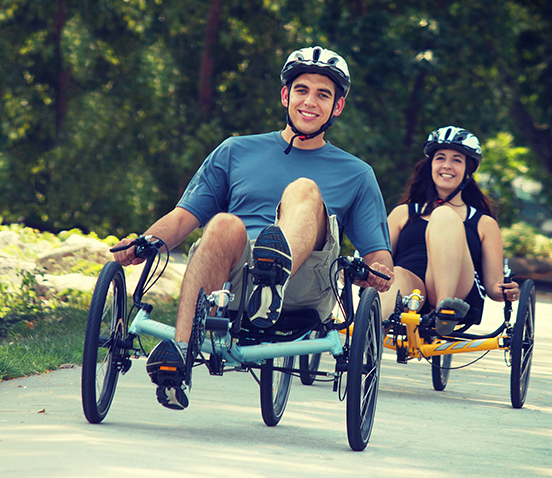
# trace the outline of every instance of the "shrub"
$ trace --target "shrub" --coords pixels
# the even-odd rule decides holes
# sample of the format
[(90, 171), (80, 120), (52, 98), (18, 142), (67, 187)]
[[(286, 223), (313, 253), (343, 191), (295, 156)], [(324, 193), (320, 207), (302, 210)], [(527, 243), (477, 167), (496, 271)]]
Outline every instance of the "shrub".
[(507, 256), (513, 256), (533, 258), (544, 260), (548, 260), (552, 259), (552, 240), (539, 232), (536, 228), (524, 222), (519, 222), (508, 228), (504, 228), (501, 230), (504, 248), (504, 254)]

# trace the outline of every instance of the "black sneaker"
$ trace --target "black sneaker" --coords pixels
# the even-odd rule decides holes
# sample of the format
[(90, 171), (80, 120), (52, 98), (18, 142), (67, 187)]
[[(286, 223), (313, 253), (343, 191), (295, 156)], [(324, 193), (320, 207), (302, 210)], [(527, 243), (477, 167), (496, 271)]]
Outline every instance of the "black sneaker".
[(262, 328), (270, 327), (278, 320), (283, 304), (284, 291), (287, 286), (292, 267), (292, 256), (290, 247), (284, 234), (278, 226), (270, 225), (261, 232), (255, 243), (253, 250), (253, 258), (254, 266), (251, 272), (254, 288), (248, 306), (248, 316), (253, 325)]
[(470, 309), (470, 305), (464, 301), (458, 298), (446, 298), (439, 303), (437, 309), (437, 314), (435, 324), (436, 332), (441, 336), (451, 334), (462, 318), (464, 318)]
[(184, 383), (186, 366), (185, 365), (186, 360), (180, 348), (174, 340), (163, 340), (156, 345), (149, 355), (146, 365), (146, 369), (153, 383), (158, 385), (156, 394), (159, 403), (168, 408), (178, 410), (182, 410), (188, 406), (189, 400), (187, 395), (188, 389)]

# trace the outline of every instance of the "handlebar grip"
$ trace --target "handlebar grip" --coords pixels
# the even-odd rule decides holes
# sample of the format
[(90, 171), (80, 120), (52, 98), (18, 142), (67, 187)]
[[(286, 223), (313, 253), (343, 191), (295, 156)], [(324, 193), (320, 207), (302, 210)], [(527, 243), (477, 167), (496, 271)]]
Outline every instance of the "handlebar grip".
[(363, 281), (367, 281), (368, 278), (370, 273), (371, 273), (385, 280), (390, 280), (390, 277), (383, 273), (372, 269), (369, 266), (365, 265), (362, 273), (357, 279)]
[[(504, 259), (504, 267), (503, 271), (504, 277), (504, 283), (510, 283), (512, 282), (512, 278), (515, 274), (516, 273), (512, 270), (511, 270), (508, 263), (508, 259)], [(507, 295), (505, 290), (503, 289), (502, 294), (503, 292), (503, 299), (508, 306), (511, 302), (507, 299)]]
[(156, 250), (158, 250), (160, 245), (162, 241), (157, 238), (151, 242), (150, 240), (152, 236), (141, 236), (128, 244), (112, 248), (109, 251), (113, 253), (131, 248), (136, 245), (135, 256), (141, 258), (146, 258)]
[(127, 245), (116, 247), (109, 249), (109, 251), (113, 253), (128, 249), (129, 248), (134, 244), (132, 243)]
[(384, 279), (385, 280), (390, 280), (390, 276), (387, 275), (381, 272), (377, 271), (371, 269), (370, 272), (375, 275), (379, 277)]

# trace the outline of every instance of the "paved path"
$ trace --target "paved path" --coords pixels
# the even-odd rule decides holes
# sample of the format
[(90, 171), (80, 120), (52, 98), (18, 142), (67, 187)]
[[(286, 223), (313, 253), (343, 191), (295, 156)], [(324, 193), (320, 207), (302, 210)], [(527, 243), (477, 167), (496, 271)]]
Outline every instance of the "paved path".
[[(372, 439), (363, 453), (351, 452), (347, 442), (344, 405), (326, 382), (307, 387), (295, 380), (284, 417), (277, 427), (267, 428), (261, 420), (258, 387), (249, 374), (229, 373), (221, 377), (210, 377), (203, 368), (195, 370), (191, 406), (183, 412), (170, 411), (158, 405), (142, 359), (135, 361), (129, 373), (120, 379), (113, 405), (105, 421), (99, 425), (88, 424), (82, 413), (80, 395), (80, 368), (66, 370), (0, 383), (0, 477), (83, 477), (226, 477), (350, 477), (363, 476), (392, 478), (417, 477), (552, 477), (552, 296), (540, 294), (537, 306), (536, 343), (528, 397), (524, 409), (516, 410), (510, 406), (510, 371), (505, 365), (502, 352), (496, 351), (470, 367), (453, 371), (445, 392), (432, 390), (430, 366), (417, 361), (401, 366), (389, 350), (384, 353), (381, 385)], [(502, 316), (502, 305), (487, 303), (484, 322), (491, 331)], [(474, 360), (476, 354), (456, 356), (452, 364), (457, 365)], [(324, 355), (322, 366), (333, 370), (333, 358)]]

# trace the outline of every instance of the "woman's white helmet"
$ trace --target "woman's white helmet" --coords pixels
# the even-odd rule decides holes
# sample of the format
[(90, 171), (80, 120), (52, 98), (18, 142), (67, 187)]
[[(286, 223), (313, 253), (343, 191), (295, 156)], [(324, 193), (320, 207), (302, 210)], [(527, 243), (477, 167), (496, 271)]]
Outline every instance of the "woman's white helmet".
[(291, 81), (298, 76), (305, 73), (315, 73), (327, 76), (338, 86), (343, 90), (343, 96), (346, 97), (350, 89), (350, 76), (348, 66), (345, 60), (339, 55), (331, 50), (325, 49), (319, 46), (303, 48), (291, 53), (288, 58), (282, 69), (280, 77), (283, 85), (287, 85)]
[(479, 140), (476, 136), (469, 131), (465, 129), (453, 126), (447, 126), (434, 131), (430, 133), (424, 145), (423, 153), (428, 157), (432, 157), (435, 152), (440, 149), (453, 149), (458, 151), (473, 159), (476, 166), (474, 171), (478, 169), (482, 158), (482, 152)]

